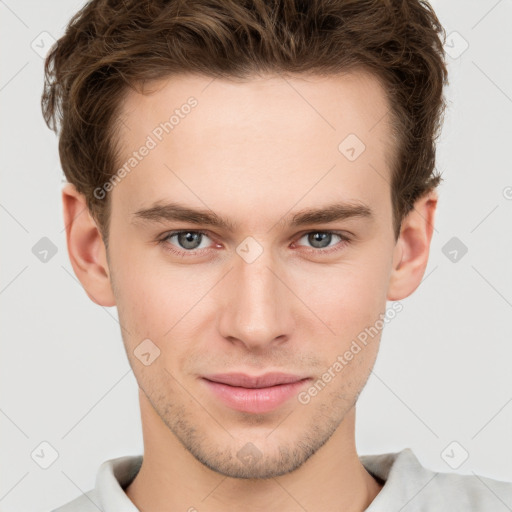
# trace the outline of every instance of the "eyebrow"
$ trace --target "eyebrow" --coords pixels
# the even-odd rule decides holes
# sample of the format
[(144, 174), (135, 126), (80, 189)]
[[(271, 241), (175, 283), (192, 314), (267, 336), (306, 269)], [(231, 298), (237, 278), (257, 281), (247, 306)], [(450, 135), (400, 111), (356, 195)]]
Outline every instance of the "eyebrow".
[[(133, 213), (133, 222), (139, 221), (154, 223), (169, 221), (181, 221), (199, 225), (207, 225), (233, 232), (236, 230), (236, 224), (207, 209), (193, 209), (177, 203), (168, 203), (164, 204), (156, 204), (148, 208), (144, 208)], [(346, 202), (348, 203), (332, 203), (321, 207), (304, 209), (296, 213), (289, 220), (289, 215), (285, 215), (277, 224), (284, 225), (289, 221), (290, 227), (297, 227), (308, 224), (315, 224), (328, 223), (357, 217), (373, 220), (374, 214), (370, 207), (362, 203)]]

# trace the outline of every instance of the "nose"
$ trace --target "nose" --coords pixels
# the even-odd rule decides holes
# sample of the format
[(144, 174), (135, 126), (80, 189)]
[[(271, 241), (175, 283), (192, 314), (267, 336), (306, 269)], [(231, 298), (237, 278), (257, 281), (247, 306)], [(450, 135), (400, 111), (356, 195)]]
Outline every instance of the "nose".
[(294, 326), (294, 317), (292, 313), (294, 302), (286, 285), (286, 274), (282, 266), (276, 264), (269, 251), (264, 251), (257, 259), (249, 263), (235, 253), (233, 260), (234, 267), (227, 277), (222, 292), (219, 326), (220, 334), (234, 344), (244, 345), (246, 349), (253, 351), (262, 351), (274, 345), (287, 341), (291, 336)]

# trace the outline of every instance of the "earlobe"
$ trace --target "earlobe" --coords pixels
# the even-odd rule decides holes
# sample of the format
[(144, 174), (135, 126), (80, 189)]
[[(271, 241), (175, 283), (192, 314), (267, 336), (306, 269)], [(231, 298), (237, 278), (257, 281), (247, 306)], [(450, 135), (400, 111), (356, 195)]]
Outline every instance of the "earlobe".
[(403, 220), (400, 235), (395, 247), (393, 258), (393, 266), (389, 283), (387, 299), (392, 301), (404, 299), (413, 293), (420, 284), (427, 266), (431, 241), (434, 225), (434, 220), (438, 197), (436, 191), (434, 190), (416, 201), (414, 207)]
[(97, 304), (106, 307), (113, 307), (116, 303), (111, 284), (105, 246), (98, 228), (86, 205), (85, 197), (77, 191), (74, 185), (66, 184), (62, 190), (63, 212), (68, 252), (71, 264), (76, 275), (90, 299)]

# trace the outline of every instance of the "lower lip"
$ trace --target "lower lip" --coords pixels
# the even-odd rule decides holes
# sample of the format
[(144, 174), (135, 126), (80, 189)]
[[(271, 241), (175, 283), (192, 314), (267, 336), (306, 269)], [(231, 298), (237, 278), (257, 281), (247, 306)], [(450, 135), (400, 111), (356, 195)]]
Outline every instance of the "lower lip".
[(239, 411), (250, 413), (264, 413), (269, 412), (277, 408), (293, 397), (297, 395), (299, 391), (310, 379), (304, 379), (300, 381), (263, 388), (250, 388), (236, 387), (203, 379), (211, 391), (225, 404), (230, 407)]

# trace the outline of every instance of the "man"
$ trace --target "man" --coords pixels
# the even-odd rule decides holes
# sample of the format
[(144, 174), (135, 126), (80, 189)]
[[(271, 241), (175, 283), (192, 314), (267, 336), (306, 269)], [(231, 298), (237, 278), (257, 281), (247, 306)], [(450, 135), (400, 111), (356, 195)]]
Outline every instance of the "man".
[[(422, 467), (411, 451), (359, 458), (355, 446), (355, 404), (376, 360), (382, 327), (391, 310), (420, 285), (428, 261), (440, 176), (435, 174), (435, 142), (444, 106), (443, 85), (447, 83), (441, 38), (443, 30), (429, 4), (418, 1), (225, 1), (168, 2), (93, 0), (77, 14), (47, 58), (43, 112), (50, 127), (60, 124), (60, 158), (69, 183), (62, 190), (68, 249), (73, 269), (91, 300), (102, 306), (117, 306), (126, 352), (138, 383), (144, 441), (144, 457), (122, 457), (104, 462), (99, 470), (95, 488), (57, 511), (264, 511), (499, 510), (507, 501), (512, 506), (512, 484), (480, 478), (434, 473)], [(372, 328), (378, 335), (362, 336)]]

